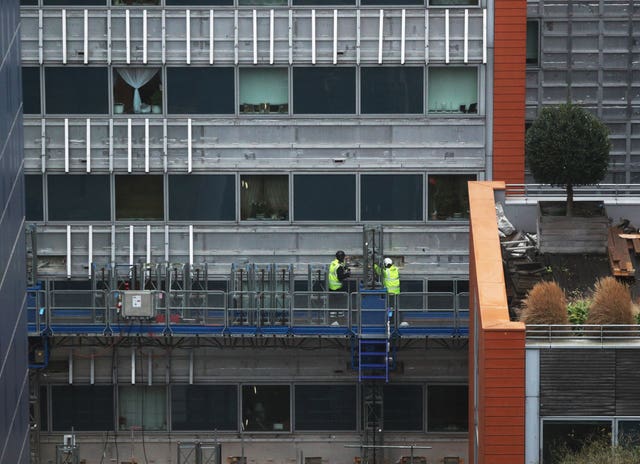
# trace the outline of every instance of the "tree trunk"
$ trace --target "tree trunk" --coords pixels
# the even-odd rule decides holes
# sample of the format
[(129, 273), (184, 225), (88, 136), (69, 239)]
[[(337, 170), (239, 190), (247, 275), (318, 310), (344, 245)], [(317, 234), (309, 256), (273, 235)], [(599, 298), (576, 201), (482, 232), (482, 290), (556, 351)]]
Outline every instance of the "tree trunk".
[(567, 198), (566, 201), (566, 216), (573, 216), (573, 185), (569, 183), (566, 187)]

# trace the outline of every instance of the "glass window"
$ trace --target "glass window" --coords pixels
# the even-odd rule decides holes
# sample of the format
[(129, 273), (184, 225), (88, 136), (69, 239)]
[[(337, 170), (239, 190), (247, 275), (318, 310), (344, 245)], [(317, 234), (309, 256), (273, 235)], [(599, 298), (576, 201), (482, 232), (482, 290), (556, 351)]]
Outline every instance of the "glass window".
[(537, 66), (539, 63), (539, 20), (527, 20), (526, 41), (526, 62), (528, 65)]
[(434, 220), (465, 220), (469, 218), (469, 203), (467, 182), (477, 179), (475, 175), (430, 175), (428, 179), (428, 201), (429, 219)]
[(545, 420), (543, 423), (543, 462), (546, 464), (556, 464), (560, 462), (560, 457), (568, 451), (577, 452), (585, 445), (595, 440), (606, 439), (610, 440), (612, 431), (611, 426), (611, 421), (555, 421)]
[(417, 221), (423, 219), (423, 181), (421, 175), (361, 175), (361, 216), (363, 221), (373, 221), (377, 220), (388, 221), (398, 220), (403, 221)]
[(48, 175), (47, 180), (48, 208), (48, 219), (52, 221), (73, 221), (77, 220), (96, 221), (110, 221), (110, 191), (108, 175)]
[(288, 5), (288, 0), (239, 0), (239, 6), (261, 5)]
[(361, 113), (366, 114), (414, 114), (423, 113), (423, 67), (366, 67), (361, 69)]
[(37, 67), (22, 67), (22, 80), (23, 102), (23, 114), (41, 114), (40, 81), (40, 69)]
[(42, 431), (48, 431), (48, 404), (49, 404), (47, 386), (41, 386), (39, 390), (40, 392), (39, 404), (40, 410), (40, 426)]
[(173, 385), (172, 390), (171, 406), (172, 416), (172, 430), (237, 430), (237, 387), (233, 385)]
[(307, 174), (294, 176), (294, 220), (299, 221), (356, 221), (356, 198), (355, 175), (336, 175)]
[(189, 1), (183, 0), (165, 0), (166, 6), (176, 6), (199, 5), (210, 5), (229, 6), (233, 6), (233, 0), (187, 0)]
[(478, 0), (429, 0), (429, 5), (433, 6), (437, 6), (442, 5), (442, 6), (469, 5), (476, 5), (478, 4)]
[(20, 5), (23, 6), (36, 6), (38, 5), (38, 1), (36, 0), (20, 0)]
[(113, 0), (113, 5), (116, 6), (125, 6), (146, 5), (160, 5), (160, 0)]
[(235, 175), (169, 175), (169, 219), (177, 221), (196, 221), (200, 220), (221, 221), (230, 221), (235, 220)]
[(119, 388), (119, 396), (118, 407), (119, 411), (118, 422), (118, 430), (124, 430), (139, 429), (141, 426), (144, 431), (167, 430), (166, 415), (166, 388), (163, 386), (126, 386)]
[(640, 421), (636, 420), (619, 420), (618, 423), (618, 444), (622, 446), (629, 447), (636, 447), (640, 446)]
[(427, 415), (428, 431), (433, 432), (466, 432), (468, 429), (468, 385), (430, 385), (428, 389)]
[(115, 68), (113, 77), (114, 85), (114, 114), (120, 114), (124, 113), (129, 114), (135, 113), (150, 114), (162, 114), (162, 86), (160, 68), (126, 67), (128, 68)]
[(320, 430), (356, 430), (356, 389), (354, 385), (295, 385), (295, 429), (301, 431)]
[(115, 178), (115, 210), (116, 220), (163, 220), (164, 216), (163, 211), (163, 177), (160, 175), (117, 175)]
[(52, 431), (59, 431), (84, 431), (106, 431), (114, 429), (113, 422), (114, 407), (113, 400), (113, 386), (88, 386), (67, 385), (63, 386), (51, 386)]
[(288, 189), (288, 175), (243, 175), (241, 178), (241, 220), (275, 220), (277, 221), (288, 220), (289, 216)]
[(105, 0), (43, 0), (43, 5), (48, 6), (64, 6), (68, 5), (72, 6), (79, 5), (77, 6), (92, 5), (105, 5)]
[(239, 78), (240, 96), (239, 94), (240, 113), (288, 113), (288, 70), (280, 68), (241, 68), (239, 71)]
[(245, 431), (290, 431), (290, 387), (287, 385), (242, 385), (242, 416), (243, 426)]
[(234, 95), (235, 91), (234, 80), (234, 69), (230, 67), (171, 67), (166, 69), (167, 75), (167, 99), (168, 113), (177, 114), (234, 114)]
[(429, 104), (428, 109), (430, 113), (477, 113), (478, 109), (477, 68), (473, 67), (435, 67), (429, 69), (428, 94), (428, 98)]
[(43, 179), (42, 175), (25, 175), (25, 219), (28, 221), (43, 221), (43, 189), (42, 185)]
[(424, 0), (361, 0), (361, 5), (387, 5), (391, 6), (396, 5), (424, 5)]
[(295, 67), (293, 71), (293, 95), (294, 113), (301, 114), (355, 114), (355, 104), (356, 100), (355, 89), (355, 67)]
[(355, 5), (355, 0), (328, 0), (324, 1), (320, 0), (292, 0), (294, 6), (322, 6), (345, 5)]
[(45, 72), (45, 86), (46, 104), (45, 111), (49, 114), (108, 114), (108, 70), (104, 67), (46, 67)]
[(383, 388), (383, 429), (387, 431), (418, 431), (423, 429), (423, 389), (421, 385), (385, 385)]

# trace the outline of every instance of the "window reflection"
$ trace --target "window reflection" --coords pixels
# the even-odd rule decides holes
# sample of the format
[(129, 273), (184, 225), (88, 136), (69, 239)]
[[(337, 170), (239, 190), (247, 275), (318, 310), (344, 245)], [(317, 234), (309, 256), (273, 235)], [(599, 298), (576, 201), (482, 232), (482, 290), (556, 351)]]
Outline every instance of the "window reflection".
[(114, 114), (120, 114), (124, 113), (129, 114), (150, 114), (148, 113), (158, 114), (162, 113), (162, 86), (160, 69), (156, 68), (129, 67), (127, 68), (116, 68), (114, 71)]
[(476, 175), (430, 175), (428, 182), (428, 207), (430, 220), (466, 220), (469, 216), (469, 202), (468, 197), (467, 182), (476, 179)]
[(478, 113), (477, 67), (457, 67), (450, 68), (436, 67), (429, 69), (428, 94), (429, 105), (428, 109), (430, 113)]
[(287, 69), (279, 69), (267, 68), (263, 69), (247, 68), (239, 69), (239, 82), (240, 90), (239, 94), (240, 106), (240, 113), (263, 113), (288, 113), (288, 73)]
[(288, 187), (288, 176), (284, 175), (243, 175), (241, 178), (241, 220), (268, 220), (281, 221), (288, 220), (289, 216)]
[(116, 220), (161, 220), (164, 218), (163, 207), (163, 177), (159, 175), (117, 175), (115, 179)]
[(262, 431), (281, 432), (290, 430), (290, 397), (288, 385), (244, 385), (242, 388), (242, 426), (245, 431)]

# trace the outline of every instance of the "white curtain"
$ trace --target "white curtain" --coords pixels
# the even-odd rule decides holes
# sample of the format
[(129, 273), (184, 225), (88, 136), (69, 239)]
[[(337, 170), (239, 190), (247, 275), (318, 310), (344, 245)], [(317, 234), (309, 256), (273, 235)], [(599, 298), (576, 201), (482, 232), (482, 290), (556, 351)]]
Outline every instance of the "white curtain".
[(147, 68), (130, 67), (126, 68), (116, 68), (118, 73), (128, 85), (134, 88), (133, 107), (135, 113), (139, 113), (141, 109), (141, 99), (139, 91), (140, 88), (150, 81), (159, 70), (158, 68)]

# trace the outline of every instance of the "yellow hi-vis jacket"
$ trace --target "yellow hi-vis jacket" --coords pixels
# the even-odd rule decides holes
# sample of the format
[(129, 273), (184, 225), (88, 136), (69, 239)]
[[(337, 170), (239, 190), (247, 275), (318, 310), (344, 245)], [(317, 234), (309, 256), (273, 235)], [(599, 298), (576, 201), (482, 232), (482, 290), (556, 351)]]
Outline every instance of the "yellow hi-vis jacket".
[(338, 279), (338, 275), (337, 271), (340, 266), (344, 266), (343, 262), (342, 264), (337, 258), (330, 263), (328, 279), (329, 290), (333, 291), (340, 290), (343, 286), (342, 282)]
[[(400, 294), (400, 288), (399, 269), (394, 265), (392, 265), (388, 268), (382, 269), (382, 282), (384, 286), (389, 294)], [(374, 264), (374, 269), (377, 274), (381, 275), (380, 267)]]

